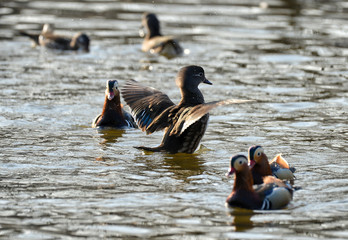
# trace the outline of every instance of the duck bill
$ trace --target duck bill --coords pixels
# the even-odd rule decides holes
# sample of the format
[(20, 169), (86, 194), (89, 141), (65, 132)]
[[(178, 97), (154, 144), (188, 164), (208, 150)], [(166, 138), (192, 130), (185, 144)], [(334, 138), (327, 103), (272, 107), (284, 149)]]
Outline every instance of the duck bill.
[(212, 84), (209, 80), (205, 78), (203, 82), (203, 83), (207, 84), (212, 85)]
[(227, 177), (229, 177), (235, 173), (235, 169), (233, 168), (229, 168), (228, 172), (226, 174)]
[(256, 161), (254, 160), (250, 160), (249, 163), (249, 169), (252, 169), (256, 163)]
[(115, 96), (113, 91), (109, 91), (107, 94), (108, 100), (110, 100), (111, 101)]

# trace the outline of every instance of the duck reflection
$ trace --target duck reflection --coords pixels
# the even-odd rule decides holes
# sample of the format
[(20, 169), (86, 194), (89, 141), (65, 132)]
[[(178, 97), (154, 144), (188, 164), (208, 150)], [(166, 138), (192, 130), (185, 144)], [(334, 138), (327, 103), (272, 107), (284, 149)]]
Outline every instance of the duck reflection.
[(254, 226), (254, 224), (252, 220), (251, 219), (252, 216), (255, 215), (254, 211), (247, 209), (238, 208), (234, 208), (229, 211), (229, 215), (232, 216), (233, 219), (230, 225), (234, 226), (236, 232), (243, 232), (247, 230), (252, 229)]
[[(100, 129), (97, 129), (98, 133), (100, 134), (101, 140), (99, 144), (101, 145), (101, 150), (103, 151), (107, 149), (107, 147), (111, 146), (113, 143), (117, 142), (118, 138), (122, 137), (123, 133), (125, 132), (125, 130), (110, 128), (104, 128)], [(96, 157), (97, 162), (98, 161), (105, 161), (108, 159), (101, 155), (102, 156)]]
[(166, 154), (164, 158), (164, 164), (168, 171), (172, 172), (176, 178), (181, 180), (188, 181), (189, 181), (188, 178), (192, 176), (199, 175), (203, 173), (205, 169), (203, 165), (204, 164), (204, 160), (203, 159), (198, 156), (200, 155), (194, 154), (179, 153), (177, 154)]
[(105, 128), (103, 129), (98, 129), (98, 133), (99, 133), (102, 140), (100, 143), (100, 145), (104, 146), (108, 146), (113, 143), (117, 142), (117, 139), (121, 137), (122, 137), (123, 133), (124, 135), (125, 130), (119, 129), (112, 129)]
[(179, 180), (182, 180), (186, 182), (190, 182), (189, 177), (198, 175), (202, 174), (205, 170), (204, 164), (205, 160), (201, 158), (199, 154), (192, 154), (180, 153), (172, 154), (162, 153), (158, 154), (148, 151), (144, 151), (144, 155), (150, 155), (154, 157), (147, 158), (146, 163), (147, 168), (152, 169), (150, 170), (157, 169), (161, 164), (161, 169), (165, 169), (169, 172), (173, 173), (173, 177)]

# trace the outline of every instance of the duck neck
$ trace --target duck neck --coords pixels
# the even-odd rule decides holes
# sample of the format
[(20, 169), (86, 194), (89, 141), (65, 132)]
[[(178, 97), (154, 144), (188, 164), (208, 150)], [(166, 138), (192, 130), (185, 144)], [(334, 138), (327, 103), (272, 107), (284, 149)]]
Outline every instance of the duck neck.
[(104, 104), (102, 112), (102, 115), (105, 115), (110, 113), (119, 115), (119, 116), (123, 118), (122, 109), (122, 107), (120, 101), (120, 97), (118, 94), (111, 100), (110, 101), (106, 95), (105, 99)]
[(249, 169), (247, 168), (246, 168), (241, 171), (236, 172), (235, 174), (235, 178), (234, 182), (233, 191), (244, 190), (246, 190), (251, 192), (255, 191), (253, 189), (253, 178), (251, 173)]
[(151, 27), (148, 26), (146, 30), (147, 30), (147, 33), (146, 38), (148, 39), (158, 36), (162, 36), (162, 34), (160, 32), (160, 28), (159, 24), (160, 23), (156, 24), (155, 23), (151, 25)]
[(255, 168), (256, 171), (260, 173), (261, 173), (262, 176), (265, 176), (272, 175), (272, 171), (267, 157), (262, 157), (262, 159), (260, 163), (256, 163), (253, 168)]
[(181, 89), (181, 97), (182, 95), (181, 102), (179, 103), (183, 104), (196, 105), (201, 104), (205, 102), (204, 99), (203, 95), (201, 92), (197, 87), (196, 90), (192, 91), (189, 91), (185, 89)]

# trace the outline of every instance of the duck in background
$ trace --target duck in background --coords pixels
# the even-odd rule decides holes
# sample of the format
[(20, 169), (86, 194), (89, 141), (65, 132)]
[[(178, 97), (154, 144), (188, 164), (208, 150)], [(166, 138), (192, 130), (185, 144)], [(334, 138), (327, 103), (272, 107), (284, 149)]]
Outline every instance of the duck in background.
[(24, 31), (19, 31), (19, 34), (23, 36), (29, 37), (31, 39), (32, 43), (32, 47), (35, 47), (40, 45), (39, 38), (41, 37), (39, 36), (52, 35), (54, 31), (54, 28), (52, 24), (50, 24), (46, 23), (45, 25), (44, 23), (42, 30), (40, 34), (34, 34), (28, 33)]
[(19, 31), (20, 35), (28, 37), (32, 40), (34, 46), (43, 46), (50, 49), (63, 50), (70, 50), (75, 51), (79, 50), (89, 52), (90, 39), (86, 34), (79, 32), (77, 33), (71, 38), (54, 34), (54, 27), (50, 24), (44, 24), (42, 30), (40, 34), (34, 34), (28, 33), (24, 31)]
[(235, 174), (233, 190), (226, 200), (226, 207), (237, 207), (256, 210), (256, 209), (263, 210), (270, 210), (281, 209), (287, 206), (291, 201), (293, 194), (293, 189), (278, 179), (271, 177), (265, 177), (263, 184), (258, 185), (254, 185), (253, 177), (248, 164), (248, 159), (243, 155), (236, 155), (231, 158), (229, 172), (228, 170), (227, 176)]
[[(164, 56), (170, 59), (176, 57), (181, 56), (184, 52), (178, 41), (172, 36), (162, 36), (160, 29), (160, 23), (156, 15), (152, 13), (144, 13), (142, 19), (142, 27), (139, 32), (140, 37), (145, 37), (142, 46), (142, 51), (147, 52), (154, 54), (156, 53)], [(143, 28), (147, 29), (145, 35)]]
[(118, 84), (117, 80), (108, 80), (106, 84), (105, 99), (103, 109), (101, 114), (96, 117), (92, 124), (93, 128), (99, 127), (101, 128), (108, 127), (120, 129), (127, 128), (138, 128), (133, 118), (129, 113), (124, 110), (122, 105), (120, 101), (120, 93), (118, 89)]
[(263, 178), (266, 176), (274, 176), (280, 179), (293, 181), (295, 177), (293, 174), (295, 172), (295, 168), (291, 168), (285, 159), (281, 157), (281, 154), (278, 154), (269, 164), (268, 158), (264, 152), (264, 150), (261, 146), (257, 145), (255, 146), (251, 146), (248, 151), (248, 157), (254, 182), (254, 184), (259, 184), (263, 183)]
[(180, 88), (181, 96), (181, 100), (177, 106), (171, 101), (167, 95), (153, 88), (143, 86), (134, 80), (128, 81), (122, 90), (122, 95), (127, 104), (129, 105), (140, 129), (148, 134), (165, 129), (165, 131), (162, 142), (159, 146), (154, 148), (141, 146), (136, 148), (154, 152), (168, 152), (173, 154), (178, 152), (187, 153), (193, 153), (198, 146), (206, 130), (208, 122), (210, 110), (218, 106), (237, 103), (247, 102), (251, 100), (236, 100), (232, 99), (228, 100), (205, 103), (203, 95), (197, 86), (202, 83), (211, 85), (212, 83), (206, 79), (204, 71), (202, 67), (193, 65), (181, 68), (176, 78), (176, 85)]

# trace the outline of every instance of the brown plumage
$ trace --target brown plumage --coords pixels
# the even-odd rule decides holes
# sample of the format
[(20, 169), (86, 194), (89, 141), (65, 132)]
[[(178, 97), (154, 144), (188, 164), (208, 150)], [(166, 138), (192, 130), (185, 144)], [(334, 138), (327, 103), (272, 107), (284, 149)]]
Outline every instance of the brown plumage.
[[(144, 13), (142, 19), (142, 25), (146, 30), (145, 37), (142, 46), (142, 51), (147, 52), (160, 54), (168, 58), (173, 58), (179, 56), (183, 54), (183, 50), (178, 41), (174, 37), (170, 36), (162, 36), (160, 29), (160, 23), (156, 15), (152, 13)], [(141, 35), (145, 35), (142, 32)]]
[(103, 109), (101, 114), (96, 117), (92, 124), (92, 127), (109, 127), (121, 129), (126, 128), (137, 128), (136, 124), (134, 121), (132, 116), (124, 110), (120, 101), (120, 94), (118, 88), (118, 82), (115, 80), (108, 80), (106, 85), (105, 98)]
[(43, 46), (47, 48), (61, 50), (74, 50), (72, 51), (80, 50), (88, 52), (89, 50), (90, 41), (89, 37), (85, 34), (80, 32), (75, 34), (72, 38), (67, 37), (58, 35), (53, 32), (54, 31), (52, 26), (48, 24), (45, 24), (40, 34), (33, 34), (22, 31), (19, 32), (21, 35), (29, 37), (33, 42), (35, 46)]
[[(260, 184), (264, 182), (264, 180), (263, 180), (265, 176), (273, 176), (273, 175), (280, 178), (280, 179), (287, 180), (293, 180), (294, 178), (293, 173), (295, 170), (294, 168), (290, 168), (288, 164), (287, 167), (289, 168), (285, 168), (280, 166), (276, 162), (276, 158), (272, 164), (270, 164), (267, 156), (264, 152), (263, 148), (261, 146), (255, 145), (257, 146), (251, 146), (248, 151), (248, 157), (251, 168), (252, 173), (254, 182), (254, 184)], [(281, 160), (285, 161), (284, 159)]]
[(284, 207), (291, 201), (293, 192), (291, 188), (284, 184), (284, 183), (280, 186), (269, 177), (264, 184), (258, 185), (253, 185), (253, 177), (249, 168), (247, 158), (243, 155), (236, 155), (231, 158), (230, 167), (228, 175), (235, 173), (235, 177), (233, 189), (231, 193), (226, 200), (226, 205), (229, 207), (239, 207), (249, 209), (259, 209), (263, 210), (276, 209), (280, 209)]
[(263, 150), (261, 146), (253, 146), (249, 148), (248, 152), (248, 156), (251, 168), (251, 171), (253, 176), (254, 184), (259, 184), (263, 183), (263, 177), (272, 175), (271, 167), (270, 167), (267, 156), (265, 155)]
[(176, 83), (180, 90), (182, 98), (178, 105), (174, 104), (167, 95), (153, 88), (145, 87), (135, 81), (128, 81), (121, 92), (124, 99), (130, 107), (139, 127), (148, 134), (164, 129), (165, 132), (160, 146), (153, 148), (143, 146), (138, 148), (150, 151), (163, 151), (171, 153), (183, 152), (186, 153), (193, 153), (198, 146), (205, 132), (209, 117), (209, 111), (213, 108), (221, 105), (244, 102), (243, 100), (229, 100), (217, 102), (205, 103), (204, 98), (197, 86), (201, 83), (211, 84), (205, 77), (203, 68), (196, 66), (187, 66), (180, 70), (176, 79)]

